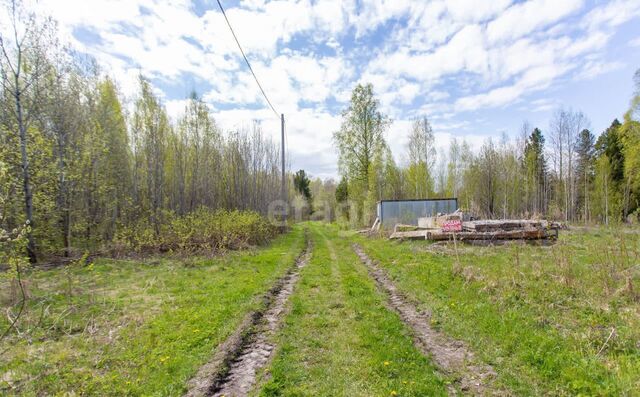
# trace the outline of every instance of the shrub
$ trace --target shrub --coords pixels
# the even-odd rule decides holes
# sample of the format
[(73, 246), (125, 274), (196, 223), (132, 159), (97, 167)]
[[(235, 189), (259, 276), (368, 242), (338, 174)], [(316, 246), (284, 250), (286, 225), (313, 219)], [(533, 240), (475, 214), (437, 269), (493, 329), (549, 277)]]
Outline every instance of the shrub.
[(250, 246), (264, 244), (276, 235), (277, 229), (265, 218), (256, 212), (252, 211), (228, 210), (213, 210), (202, 208), (181, 217), (167, 216), (165, 221), (161, 226), (158, 234), (147, 220), (122, 228), (117, 234), (115, 240), (117, 247), (138, 251), (220, 251), (228, 249), (240, 249)]

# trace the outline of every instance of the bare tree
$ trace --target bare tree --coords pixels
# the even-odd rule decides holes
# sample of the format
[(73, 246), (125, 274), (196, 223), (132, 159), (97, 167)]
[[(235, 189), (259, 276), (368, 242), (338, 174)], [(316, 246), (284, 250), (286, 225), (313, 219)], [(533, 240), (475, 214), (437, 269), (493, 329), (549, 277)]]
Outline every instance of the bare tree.
[[(428, 198), (429, 192), (432, 188), (432, 180), (433, 182), (432, 172), (436, 162), (436, 157), (437, 153), (435, 148), (433, 131), (430, 123), (427, 116), (414, 120), (408, 142), (407, 149), (410, 164), (415, 168), (414, 172), (416, 173), (413, 178), (416, 196), (421, 196)], [(420, 187), (423, 182), (425, 187), (424, 192)]]
[[(43, 101), (43, 85), (45, 76), (50, 67), (46, 54), (49, 49), (56, 44), (55, 33), (55, 28), (51, 20), (47, 20), (42, 23), (38, 21), (33, 13), (28, 13), (17, 0), (12, 0), (9, 4), (9, 12), (11, 23), (10, 34), (5, 35), (0, 32), (0, 46), (1, 56), (0, 69), (3, 92), (12, 99), (3, 110), (10, 115), (11, 125), (7, 129), (15, 131), (19, 138), (20, 147), (25, 216), (30, 228), (34, 229), (33, 214), (33, 196), (29, 157), (29, 126), (36, 116)], [(27, 236), (27, 249), (29, 258), (32, 263), (37, 260), (35, 238), (30, 230)]]
[(553, 157), (557, 180), (559, 185), (557, 191), (562, 194), (561, 202), (564, 213), (564, 217), (566, 221), (574, 220), (575, 216), (576, 192), (576, 177), (575, 173), (576, 161), (576, 149), (580, 132), (588, 126), (588, 121), (585, 115), (581, 112), (575, 112), (571, 110), (559, 109), (554, 115), (551, 122), (551, 134), (550, 136), (553, 149)]

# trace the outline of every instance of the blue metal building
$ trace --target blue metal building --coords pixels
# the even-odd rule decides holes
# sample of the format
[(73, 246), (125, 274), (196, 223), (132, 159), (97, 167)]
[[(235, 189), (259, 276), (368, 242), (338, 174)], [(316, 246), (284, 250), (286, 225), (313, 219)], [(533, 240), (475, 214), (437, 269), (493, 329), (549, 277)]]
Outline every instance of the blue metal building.
[(377, 215), (383, 228), (389, 229), (393, 228), (396, 224), (418, 225), (418, 218), (425, 217), (434, 216), (438, 214), (445, 214), (455, 212), (458, 208), (457, 198), (446, 198), (442, 199), (422, 199), (400, 200), (383, 200), (378, 202), (377, 207)]

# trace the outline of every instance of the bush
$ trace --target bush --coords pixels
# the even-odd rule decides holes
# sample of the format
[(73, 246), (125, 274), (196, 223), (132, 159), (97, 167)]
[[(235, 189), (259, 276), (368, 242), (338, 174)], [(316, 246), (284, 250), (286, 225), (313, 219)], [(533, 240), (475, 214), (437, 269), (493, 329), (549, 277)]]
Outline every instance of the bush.
[(277, 229), (265, 218), (256, 212), (252, 211), (226, 210), (213, 210), (202, 208), (181, 217), (169, 215), (161, 226), (159, 233), (155, 232), (154, 227), (146, 220), (123, 228), (116, 234), (115, 241), (117, 247), (137, 251), (220, 251), (230, 249), (239, 249), (266, 243), (277, 234)]

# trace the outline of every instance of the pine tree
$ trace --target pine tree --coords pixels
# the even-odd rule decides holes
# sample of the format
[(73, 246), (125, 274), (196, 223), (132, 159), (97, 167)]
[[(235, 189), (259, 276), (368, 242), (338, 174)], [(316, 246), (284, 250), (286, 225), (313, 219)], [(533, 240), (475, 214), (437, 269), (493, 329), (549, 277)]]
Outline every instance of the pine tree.
[(293, 179), (294, 187), (297, 192), (303, 196), (310, 208), (312, 208), (312, 196), (310, 188), (310, 181), (306, 174), (304, 170), (298, 170), (294, 175)]
[[(598, 167), (599, 181), (607, 182), (602, 198), (605, 202), (604, 218), (607, 223), (611, 217), (617, 220), (621, 219), (623, 215), (623, 205), (622, 188), (624, 180), (624, 154), (619, 132), (621, 124), (616, 118), (612, 123), (598, 138), (595, 145), (596, 153), (601, 160)], [(608, 175), (602, 175), (605, 171)]]
[(524, 152), (524, 165), (529, 183), (529, 190), (531, 194), (529, 201), (529, 209), (533, 214), (546, 213), (546, 180), (547, 166), (544, 150), (545, 139), (540, 129), (534, 128), (526, 142)]
[(582, 213), (583, 221), (587, 223), (590, 219), (590, 211), (589, 194), (593, 181), (594, 176), (595, 142), (595, 137), (588, 129), (584, 129), (580, 134), (576, 151), (577, 155), (577, 160), (576, 173), (578, 181), (578, 198), (577, 202), (578, 210)]

